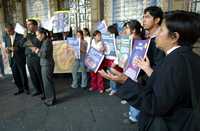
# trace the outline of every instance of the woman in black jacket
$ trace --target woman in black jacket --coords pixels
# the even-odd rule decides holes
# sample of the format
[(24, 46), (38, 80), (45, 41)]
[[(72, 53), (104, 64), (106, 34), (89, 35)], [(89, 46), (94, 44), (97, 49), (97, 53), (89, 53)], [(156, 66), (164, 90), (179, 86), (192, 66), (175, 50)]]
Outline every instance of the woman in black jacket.
[(54, 67), (55, 63), (53, 57), (53, 46), (51, 41), (49, 37), (49, 32), (43, 28), (39, 28), (36, 33), (37, 40), (38, 39), (42, 44), (40, 49), (38, 48), (32, 48), (32, 50), (40, 56), (40, 62), (42, 75), (42, 79), (44, 87), (44, 93), (46, 98), (44, 103), (46, 104), (44, 105), (50, 106), (54, 104), (55, 104), (56, 98), (55, 87), (54, 89), (53, 75)]

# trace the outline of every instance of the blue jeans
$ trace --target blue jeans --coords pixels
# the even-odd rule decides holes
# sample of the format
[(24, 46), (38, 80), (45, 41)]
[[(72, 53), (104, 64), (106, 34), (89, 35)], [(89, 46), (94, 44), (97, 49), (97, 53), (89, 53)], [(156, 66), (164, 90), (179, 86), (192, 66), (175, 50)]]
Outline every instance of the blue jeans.
[(72, 73), (73, 80), (72, 85), (72, 87), (77, 88), (79, 86), (78, 81), (78, 72), (80, 69), (81, 73), (81, 86), (80, 84), (81, 88), (83, 88), (87, 87), (87, 70), (84, 63), (82, 59), (76, 59), (73, 66)]
[(138, 119), (139, 118), (137, 118), (140, 112), (140, 111), (132, 106), (129, 106), (129, 119), (130, 119), (136, 122)]
[(117, 91), (117, 86), (115, 81), (110, 80), (110, 86), (112, 90), (113, 91)]

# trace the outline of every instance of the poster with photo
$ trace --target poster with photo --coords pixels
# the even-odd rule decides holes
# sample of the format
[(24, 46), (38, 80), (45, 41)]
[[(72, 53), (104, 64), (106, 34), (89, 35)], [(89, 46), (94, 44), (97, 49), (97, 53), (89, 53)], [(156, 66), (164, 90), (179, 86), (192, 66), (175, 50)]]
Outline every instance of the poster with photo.
[(66, 42), (70, 47), (74, 49), (76, 59), (80, 59), (80, 39), (78, 39), (74, 37), (68, 37), (66, 41)]
[(52, 25), (53, 33), (57, 33), (66, 32), (70, 30), (70, 22), (69, 13), (68, 13), (64, 11), (59, 11), (54, 13), (56, 14), (53, 16), (52, 15), (51, 21)]
[(127, 63), (128, 58), (130, 54), (132, 47), (131, 42), (131, 38), (130, 40), (129, 36), (125, 35), (121, 35), (117, 37), (116, 40), (117, 57), (118, 65), (119, 67), (124, 68)]
[(86, 55), (85, 60), (85, 64), (88, 68), (89, 69), (92, 71), (94, 71), (96, 73), (98, 70), (104, 58), (104, 57), (103, 53), (99, 51), (92, 47), (91, 47)]
[(115, 57), (116, 56), (116, 52), (115, 39), (115, 35), (113, 34), (107, 33), (103, 33), (102, 36), (103, 43), (106, 49), (105, 52), (104, 52), (106, 56), (114, 56)]
[(134, 40), (133, 49), (131, 54), (129, 58), (128, 59), (128, 64), (124, 72), (124, 74), (131, 78), (132, 80), (137, 81), (137, 78), (139, 74), (140, 70), (140, 68), (135, 64), (135, 60), (139, 58), (143, 58), (142, 59), (145, 57), (148, 50), (149, 45), (150, 41), (151, 40)]

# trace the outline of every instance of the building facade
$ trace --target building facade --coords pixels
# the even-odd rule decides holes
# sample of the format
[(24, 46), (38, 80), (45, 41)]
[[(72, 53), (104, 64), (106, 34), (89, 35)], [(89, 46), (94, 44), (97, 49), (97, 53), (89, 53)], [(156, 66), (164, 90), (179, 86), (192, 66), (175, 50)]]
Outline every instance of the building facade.
[(14, 23), (18, 22), (23, 24), (27, 18), (37, 18), (41, 20), (48, 20), (53, 16), (55, 11), (62, 10), (66, 10), (70, 12), (70, 24), (74, 30), (81, 29), (85, 27), (89, 28), (93, 32), (96, 28), (96, 23), (101, 20), (105, 19), (108, 25), (114, 23), (131, 19), (137, 19), (141, 21), (144, 8), (151, 5), (156, 5), (161, 6), (164, 11), (172, 10), (177, 9), (191, 10), (193, 11), (200, 12), (200, 0), (5, 0), (0, 0), (0, 27), (1, 31), (5, 22), (10, 22)]

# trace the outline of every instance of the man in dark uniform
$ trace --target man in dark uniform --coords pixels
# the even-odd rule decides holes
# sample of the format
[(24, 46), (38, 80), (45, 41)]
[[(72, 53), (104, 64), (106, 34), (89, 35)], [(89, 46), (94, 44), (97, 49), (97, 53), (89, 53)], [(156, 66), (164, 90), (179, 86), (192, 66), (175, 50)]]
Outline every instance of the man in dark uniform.
[(36, 53), (32, 52), (31, 48), (29, 47), (35, 47), (40, 48), (41, 46), (41, 44), (36, 37), (35, 32), (36, 32), (38, 28), (38, 24), (37, 21), (33, 20), (34, 19), (29, 19), (27, 22), (28, 33), (24, 40), (25, 40), (24, 47), (25, 45), (25, 51), (26, 57), (28, 68), (30, 75), (30, 79), (31, 77), (32, 84), (35, 90), (32, 96), (37, 96), (35, 95), (43, 94), (43, 88), (41, 72), (40, 61), (40, 59)]
[(23, 35), (19, 34), (14, 31), (14, 28), (12, 24), (6, 24), (5, 29), (5, 34), (3, 35), (3, 39), (5, 43), (6, 50), (7, 54), (8, 52), (9, 62), (13, 75), (13, 77), (15, 81), (15, 83), (18, 88), (18, 92), (17, 92), (13, 95), (18, 95), (24, 92), (24, 89), (28, 95), (29, 93), (29, 89), (28, 82), (25, 65), (26, 64), (25, 49), (23, 46), (22, 39), (23, 41)]

